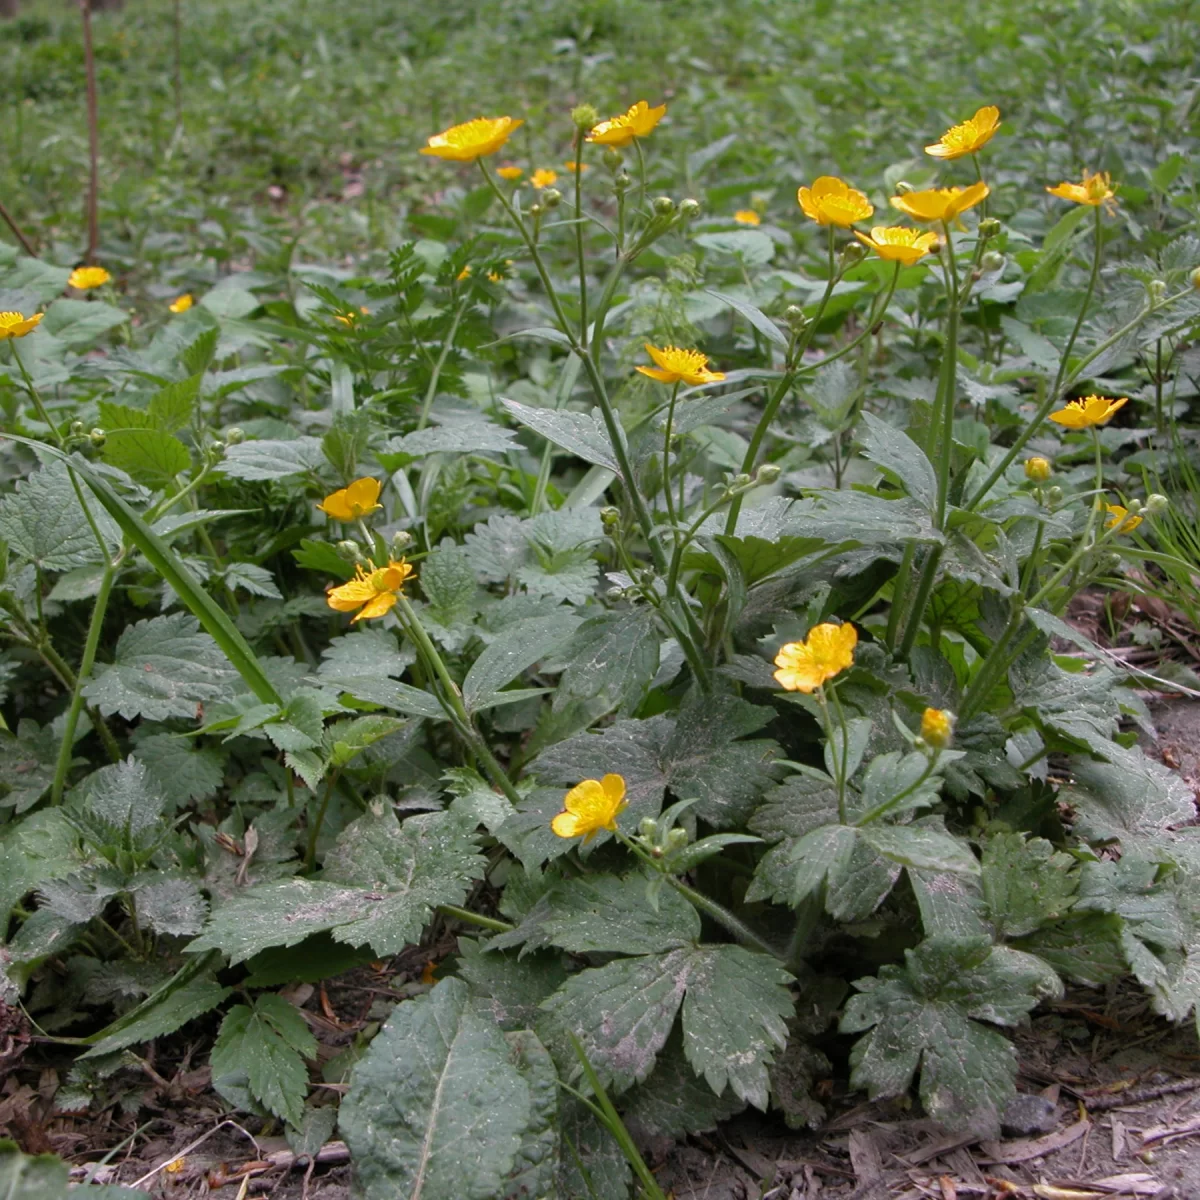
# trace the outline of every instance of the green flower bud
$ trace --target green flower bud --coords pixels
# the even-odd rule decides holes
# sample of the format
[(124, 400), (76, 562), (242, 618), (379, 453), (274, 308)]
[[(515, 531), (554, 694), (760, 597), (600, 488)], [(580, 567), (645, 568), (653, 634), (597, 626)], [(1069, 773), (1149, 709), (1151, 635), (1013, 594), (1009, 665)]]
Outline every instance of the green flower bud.
[(72, 437), (83, 437), (86, 433), (86, 427), (85, 423), (79, 420), (74, 420), (69, 427), (69, 432)]
[(753, 481), (751, 475), (744, 473), (738, 473), (732, 480), (732, 488), (743, 489), (749, 487)]
[(985, 272), (990, 272), (997, 271), (1003, 268), (1005, 261), (1005, 256), (996, 251), (988, 251), (982, 255), (980, 262), (981, 269)]
[(618, 602), (624, 598), (626, 590), (618, 586), (608, 588), (605, 594), (607, 599), (611, 602)]
[(853, 266), (862, 261), (868, 255), (868, 250), (858, 242), (854, 240), (842, 248), (840, 259), (844, 269)]
[(1170, 501), (1165, 495), (1158, 493), (1153, 493), (1147, 497), (1143, 511), (1149, 515), (1156, 515), (1167, 510), (1170, 505)]
[(632, 185), (632, 180), (628, 173), (624, 171), (620, 171), (614, 179), (614, 187), (616, 191), (623, 192), (629, 189)]
[(643, 817), (639, 824), (639, 832), (640, 836), (648, 841), (653, 841), (657, 838), (658, 832), (658, 823), (653, 817)]
[(603, 159), (605, 166), (611, 171), (615, 171), (621, 166), (623, 159), (619, 151), (615, 147), (609, 146), (605, 148)]
[(540, 218), (544, 211), (543, 205), (539, 203), (535, 203), (530, 207), (529, 212), (530, 216), (535, 219)]
[(674, 200), (668, 196), (658, 196), (653, 202), (653, 207), (656, 214), (660, 216), (672, 216), (676, 211), (676, 205)]
[(1048, 503), (1052, 508), (1062, 503), (1064, 494), (1062, 488), (1056, 485), (1048, 489), (1046, 493), (1046, 498)]
[(97, 427), (92, 429), (88, 435), (91, 444), (97, 449), (101, 448), (105, 445), (107, 438), (106, 432), (102, 429)]
[(603, 527), (606, 531), (616, 529), (620, 524), (620, 510), (613, 506), (605, 506), (600, 511), (600, 517)]
[(236, 445), (244, 442), (245, 438), (244, 430), (235, 426), (227, 430), (225, 440), (227, 445)]
[(1130, 499), (1126, 508), (1127, 513), (1131, 515), (1139, 515), (1143, 510), (1143, 503), (1139, 498)]
[(692, 220), (699, 216), (701, 211), (701, 206), (699, 202), (693, 198), (687, 198), (681, 202), (679, 211), (682, 219), (687, 220)]
[(759, 467), (756, 473), (755, 480), (759, 485), (769, 485), (775, 483), (779, 478), (782, 472), (779, 465), (772, 463), (768, 463)]
[(997, 236), (1001, 231), (1001, 224), (999, 220), (995, 218), (986, 218), (980, 221), (978, 228), (979, 237), (984, 240), (989, 240)]
[(542, 202), (547, 209), (551, 209), (557, 207), (561, 202), (562, 198), (562, 194), (559, 189), (551, 187), (543, 190), (542, 195)]
[(1200, 267), (1196, 267), (1190, 274), (1190, 281), (1193, 287), (1200, 291)]
[(600, 121), (600, 115), (598, 111), (593, 105), (584, 103), (577, 106), (571, 110), (570, 117), (577, 130), (584, 132), (590, 131)]
[(413, 535), (409, 531), (402, 530), (394, 532), (390, 541), (390, 558), (399, 559), (410, 549), (414, 541)]
[(214, 462), (220, 461), (225, 455), (226, 446), (224, 442), (220, 440), (215, 440), (206, 448), (206, 452)]
[(917, 190), (912, 184), (904, 180), (896, 182), (895, 189), (896, 194), (901, 196)]
[(681, 850), (689, 844), (690, 839), (686, 830), (679, 827), (674, 827), (669, 831), (666, 841), (666, 849), (670, 852)]
[(360, 547), (356, 541), (347, 539), (340, 541), (335, 544), (335, 550), (340, 558), (348, 562), (353, 563), (359, 561), (362, 557), (362, 553)]
[(1156, 305), (1161, 303), (1165, 299), (1167, 292), (1167, 285), (1162, 279), (1153, 279), (1147, 285), (1147, 293), (1152, 303)]

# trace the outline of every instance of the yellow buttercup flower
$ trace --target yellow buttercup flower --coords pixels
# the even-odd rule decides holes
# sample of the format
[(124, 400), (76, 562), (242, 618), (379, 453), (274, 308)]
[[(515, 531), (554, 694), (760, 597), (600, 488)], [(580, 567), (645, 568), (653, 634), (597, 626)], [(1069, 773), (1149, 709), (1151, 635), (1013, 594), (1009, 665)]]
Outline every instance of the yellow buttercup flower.
[(568, 172), (574, 174), (578, 168), (579, 173), (586, 173), (590, 169), (590, 164), (568, 160), (563, 163), (563, 169)]
[(1108, 528), (1115, 529), (1117, 534), (1132, 533), (1142, 522), (1142, 516), (1130, 514), (1126, 508), (1120, 505), (1106, 505), (1106, 512), (1110, 515), (1106, 523)]
[(927, 707), (924, 711), (922, 717), (920, 735), (927, 744), (937, 749), (943, 749), (949, 745), (952, 738), (955, 721), (954, 714), (948, 710)]
[(925, 153), (944, 160), (953, 160), (976, 152), (990, 141), (1000, 124), (998, 107), (985, 106), (978, 109), (973, 118), (952, 127), (943, 134), (937, 143), (925, 147)]
[(183, 313), (191, 309), (194, 303), (194, 298), (190, 293), (186, 293), (176, 298), (168, 307), (170, 312), (177, 314)]
[(797, 195), (798, 203), (807, 217), (822, 226), (832, 225), (847, 228), (856, 222), (868, 219), (874, 214), (874, 208), (864, 193), (853, 188), (837, 177), (823, 176), (815, 179), (811, 187), (799, 187)]
[(758, 213), (751, 209), (744, 209), (734, 212), (733, 219), (739, 224), (751, 226), (757, 226), (761, 224), (761, 219)]
[(42, 320), (44, 314), (37, 313), (26, 318), (21, 312), (13, 311), (0, 311), (0, 340), (23, 337), (30, 333)]
[(884, 260), (898, 262), (905, 266), (911, 266), (936, 248), (938, 241), (937, 235), (932, 232), (924, 232), (906, 227), (874, 227), (868, 237), (855, 230), (854, 235), (864, 245), (873, 250)]
[(854, 650), (857, 643), (857, 631), (852, 624), (821, 623), (813, 628), (804, 642), (788, 643), (781, 648), (775, 659), (776, 670), (773, 675), (783, 688), (790, 691), (812, 692), (853, 664)]
[(682, 382), (692, 386), (725, 380), (724, 373), (710, 371), (707, 366), (708, 357), (698, 350), (666, 346), (660, 349), (646, 342), (645, 349), (655, 363), (655, 367), (637, 366), (638, 372), (666, 384)]
[(413, 568), (402, 559), (389, 561), (388, 566), (368, 572), (360, 564), (356, 566), (356, 576), (350, 582), (330, 590), (327, 595), (327, 602), (330, 608), (344, 613), (360, 609), (350, 623), (383, 616), (395, 605), (405, 582), (413, 573)]
[(329, 495), (317, 506), (328, 515), (344, 523), (354, 521), (383, 507), (378, 503), (381, 487), (380, 481), (372, 477), (363, 477), (353, 482), (348, 486)]
[(429, 137), (426, 146), (421, 148), (421, 153), (453, 161), (472, 161), (492, 154), (499, 150), (515, 130), (524, 123), (523, 119), (514, 119), (508, 116), (491, 118), (481, 117), (452, 127), (443, 132)]
[(467, 263), (456, 276), (456, 281), (461, 282), (470, 278), (472, 274), (472, 266)]
[(524, 174), (524, 169), (518, 166), (509, 164), (497, 168), (496, 174), (508, 181), (515, 181), (520, 179)]
[(584, 780), (566, 793), (563, 803), (565, 810), (555, 816), (551, 823), (551, 830), (560, 838), (573, 838), (583, 835), (585, 845), (601, 830), (616, 832), (617, 818), (626, 807), (626, 782), (620, 774), (605, 774), (602, 780)]
[(543, 189), (552, 185), (558, 180), (558, 174), (554, 170), (542, 168), (537, 168), (530, 177), (530, 182), (535, 189)]
[(1049, 414), (1051, 420), (1062, 426), (1073, 429), (1083, 429), (1106, 424), (1119, 409), (1127, 403), (1127, 397), (1116, 400), (1090, 394), (1087, 398), (1071, 400), (1062, 410)]
[(601, 122), (594, 126), (586, 138), (589, 143), (620, 148), (629, 145), (634, 139), (648, 136), (666, 113), (666, 104), (651, 108), (644, 99), (629, 108), (626, 113)]
[(1034, 456), (1025, 461), (1024, 468), (1025, 477), (1031, 481), (1040, 483), (1049, 480), (1052, 474), (1052, 465), (1047, 458), (1039, 456)]
[(81, 290), (89, 290), (103, 285), (111, 280), (111, 275), (105, 268), (93, 266), (76, 267), (71, 273), (68, 280), (69, 286)]
[(987, 197), (990, 191), (989, 187), (981, 181), (965, 189), (956, 187), (915, 191), (892, 197), (890, 201), (891, 205), (916, 220), (929, 223), (936, 222), (949, 222)]
[(1075, 203), (1095, 207), (1104, 204), (1111, 211), (1115, 206), (1115, 190), (1112, 186), (1110, 173), (1092, 173), (1084, 171), (1081, 183), (1063, 182), (1053, 187), (1046, 187), (1048, 193)]

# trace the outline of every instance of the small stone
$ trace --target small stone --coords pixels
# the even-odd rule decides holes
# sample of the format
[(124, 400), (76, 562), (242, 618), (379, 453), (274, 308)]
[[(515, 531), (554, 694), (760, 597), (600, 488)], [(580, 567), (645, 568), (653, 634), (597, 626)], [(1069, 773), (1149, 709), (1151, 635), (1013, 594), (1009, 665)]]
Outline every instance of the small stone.
[(1002, 1134), (1009, 1137), (1029, 1136), (1051, 1132), (1057, 1125), (1057, 1106), (1044, 1097), (1034, 1094), (1018, 1094), (1009, 1101), (1002, 1114), (1001, 1123)]

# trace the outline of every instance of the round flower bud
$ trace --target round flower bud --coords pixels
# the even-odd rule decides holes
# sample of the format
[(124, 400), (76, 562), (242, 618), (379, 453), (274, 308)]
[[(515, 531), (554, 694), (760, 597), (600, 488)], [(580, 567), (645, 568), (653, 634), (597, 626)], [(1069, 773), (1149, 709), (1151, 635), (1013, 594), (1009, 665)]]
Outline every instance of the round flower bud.
[(1137, 515), (1141, 513), (1143, 509), (1143, 503), (1140, 499), (1134, 498), (1129, 500), (1126, 512), (1131, 515)]
[(1167, 285), (1162, 279), (1153, 279), (1147, 285), (1147, 292), (1152, 303), (1158, 305), (1165, 299), (1167, 292)]
[(214, 440), (207, 448), (207, 453), (211, 458), (213, 462), (217, 462), (224, 458), (225, 454), (226, 446), (224, 442), (220, 440)]
[(360, 548), (356, 541), (347, 539), (340, 541), (335, 544), (335, 550), (340, 558), (351, 563), (358, 561), (362, 556)]
[(92, 428), (88, 435), (91, 444), (97, 449), (101, 448), (105, 445), (107, 438), (106, 433), (102, 428)]
[(71, 421), (69, 428), (70, 435), (74, 437), (83, 437), (86, 433), (86, 427), (85, 423), (79, 420)]
[(235, 426), (227, 430), (225, 439), (227, 445), (236, 445), (244, 442), (245, 438), (244, 430)]
[(666, 841), (666, 848), (669, 852), (674, 851), (681, 850), (689, 844), (689, 835), (685, 829), (678, 827), (674, 827), (669, 831)]
[(614, 188), (619, 192), (623, 192), (629, 189), (632, 185), (632, 180), (628, 173), (622, 170), (617, 175), (614, 180)]
[(850, 267), (862, 261), (868, 255), (868, 249), (855, 240), (849, 243), (842, 249), (840, 257), (843, 267)]
[(533, 203), (529, 210), (530, 216), (536, 219), (542, 215), (544, 211), (542, 204), (538, 203)]
[(1114, 551), (1111, 551), (1101, 556), (1100, 564), (1101, 570), (1107, 573), (1112, 573), (1117, 571), (1121, 568), (1122, 559), (1120, 554)]
[(695, 198), (686, 198), (681, 202), (679, 211), (681, 217), (685, 220), (692, 220), (699, 216), (701, 211), (701, 205)]
[(897, 181), (894, 189), (897, 195), (904, 195), (917, 190), (912, 184), (905, 180)]
[(997, 236), (1001, 230), (1001, 222), (995, 218), (985, 218), (979, 222), (978, 233), (981, 239), (988, 240)]
[(542, 202), (547, 209), (551, 209), (557, 207), (561, 202), (562, 198), (562, 194), (560, 190), (556, 188), (546, 188), (542, 193)]
[(808, 325), (810, 320), (799, 305), (789, 305), (785, 310), (784, 316), (791, 330), (799, 335)]
[(739, 473), (732, 479), (732, 487), (737, 488), (745, 488), (751, 485), (753, 481), (751, 475), (744, 473)]
[(623, 599), (626, 590), (618, 586), (612, 586), (605, 591), (605, 596), (610, 602), (615, 603)]
[(768, 463), (759, 467), (756, 473), (755, 479), (758, 484), (763, 485), (768, 485), (772, 484), (778, 480), (781, 474), (781, 467), (773, 463)]
[(981, 269), (985, 272), (991, 272), (1000, 270), (1004, 266), (1005, 260), (1004, 255), (996, 251), (987, 251), (982, 256), (980, 262)]
[(639, 824), (639, 833), (641, 837), (649, 841), (656, 840), (658, 832), (658, 823), (653, 817), (643, 817)]
[(1032, 481), (1041, 483), (1046, 481), (1052, 476), (1052, 466), (1048, 459), (1040, 456), (1034, 456), (1025, 461), (1024, 470), (1026, 478)]
[(1145, 503), (1143, 511), (1149, 515), (1156, 515), (1167, 510), (1170, 505), (1169, 499), (1165, 495), (1158, 493), (1154, 493), (1149, 495)]
[(400, 530), (393, 533), (390, 542), (390, 558), (395, 559), (402, 557), (411, 547), (414, 541), (413, 535), (409, 531)]
[(656, 577), (655, 573), (651, 568), (646, 568), (638, 572), (638, 581), (645, 586), (650, 586), (654, 584)]
[(921, 723), (920, 737), (927, 745), (936, 749), (945, 749), (952, 740), (955, 721), (955, 715), (948, 710), (929, 707), (924, 710)]
[(1196, 267), (1190, 274), (1190, 281), (1193, 287), (1200, 290), (1200, 267)]
[(614, 529), (620, 525), (620, 510), (613, 506), (605, 506), (600, 511), (600, 517), (603, 527), (607, 530)]
[(603, 157), (604, 163), (609, 170), (614, 171), (618, 169), (623, 161), (622, 156), (618, 150), (612, 146), (606, 146)]
[(1053, 507), (1061, 504), (1064, 496), (1062, 488), (1056, 485), (1050, 488), (1046, 493), (1047, 502)]
[(674, 200), (668, 196), (660, 196), (655, 198), (653, 205), (655, 213), (660, 216), (669, 216), (674, 214), (676, 210), (676, 205)]
[(591, 130), (600, 120), (600, 115), (598, 111), (593, 105), (585, 103), (577, 106), (571, 110), (570, 116), (573, 123), (578, 130), (586, 132)]

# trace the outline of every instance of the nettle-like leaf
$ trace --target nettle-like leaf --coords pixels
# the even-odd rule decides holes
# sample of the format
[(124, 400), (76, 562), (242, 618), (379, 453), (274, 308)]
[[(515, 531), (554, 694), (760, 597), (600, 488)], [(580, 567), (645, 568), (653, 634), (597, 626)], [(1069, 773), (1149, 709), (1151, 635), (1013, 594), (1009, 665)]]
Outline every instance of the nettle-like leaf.
[(627, 958), (574, 975), (542, 1006), (546, 1017), (537, 1027), (552, 1046), (563, 1046), (568, 1032), (576, 1035), (603, 1082), (620, 1090), (647, 1079), (682, 1007), (683, 1051), (692, 1067), (719, 1096), (727, 1085), (738, 1098), (765, 1110), (769, 1092), (767, 1067), (786, 1040), (786, 1019), (793, 1007), (786, 985), (790, 976), (772, 960), (736, 945), (687, 946), (661, 954)]
[(202, 632), (198, 621), (188, 613), (177, 613), (138, 622), (126, 628), (119, 639), (112, 664), (97, 666), (95, 676), (85, 685), (84, 696), (107, 716), (116, 713), (129, 720), (139, 716), (156, 721), (180, 716), (197, 720), (202, 706), (231, 695), (238, 675), (209, 634)]
[(599, 700), (605, 712), (615, 708), (627, 716), (636, 709), (658, 669), (660, 640), (653, 614), (649, 609), (613, 611), (585, 622), (564, 649), (562, 656), (567, 665), (555, 690), (553, 708), (557, 713), (573, 702)]
[(146, 766), (159, 790), (182, 805), (208, 799), (216, 793), (223, 781), (224, 766), (221, 754), (211, 749), (197, 747), (192, 739), (167, 733), (154, 733), (136, 738), (132, 755)]
[(44, 809), (25, 818), (20, 822), (7, 825), (0, 829), (0, 942), (4, 942), (10, 911), (25, 895), (51, 880), (66, 877), (76, 872), (83, 863), (77, 848), (78, 833), (59, 809)]
[(542, 1082), (553, 1079), (553, 1068), (528, 1033), (515, 1049), (495, 1025), (474, 1011), (468, 986), (459, 979), (446, 979), (426, 995), (398, 1005), (353, 1072), (349, 1090), (341, 1106), (340, 1126), (353, 1158), (359, 1194), (366, 1200), (487, 1200), (506, 1195), (509, 1176), (536, 1169), (545, 1156), (540, 1141), (551, 1113)]
[(842, 1033), (865, 1033), (851, 1050), (852, 1082), (874, 1098), (902, 1095), (920, 1071), (920, 1096), (929, 1115), (952, 1129), (993, 1129), (1006, 1102), (1015, 1092), (1016, 1050), (993, 1025), (1015, 1026), (1041, 1001), (1062, 991), (1056, 975), (1031, 955), (993, 946), (987, 938), (930, 939), (905, 954), (905, 966), (883, 966), (878, 976), (855, 981), (859, 993), (849, 1000), (840, 1026)]
[(458, 973), (470, 986), (480, 1011), (486, 1011), (499, 1028), (509, 1032), (532, 1027), (542, 1004), (568, 978), (563, 956), (554, 952), (517, 955), (516, 951), (495, 949), (492, 943), (461, 936), (458, 940), (459, 952)]
[(1076, 861), (1071, 855), (1056, 851), (1051, 843), (1041, 838), (1026, 839), (1020, 833), (1002, 833), (989, 838), (984, 845), (981, 868), (982, 897), (997, 938), (1019, 937), (1064, 917), (1073, 905), (1079, 882), (1075, 869)]
[(18, 814), (22, 814), (38, 802), (49, 789), (53, 781), (61, 737), (52, 723), (40, 728), (36, 721), (26, 718), (18, 722), (16, 734), (0, 730), (0, 784), (4, 789), (4, 795), (0, 799), (0, 807), (11, 808)]
[(600, 732), (579, 734), (542, 752), (533, 769), (543, 783), (556, 782), (569, 787), (586, 778), (600, 778), (606, 773), (619, 773), (625, 778), (629, 805), (621, 821), (632, 828), (642, 817), (658, 815), (667, 789), (680, 799), (697, 799), (690, 811), (721, 830), (742, 824), (773, 778), (772, 763), (781, 751), (772, 739), (740, 740), (762, 728), (773, 716), (774, 711), (725, 695), (690, 700), (677, 714), (640, 720), (620, 720)]
[(123, 762), (103, 767), (91, 774), (75, 791), (67, 814), (72, 822), (96, 849), (111, 848), (135, 852), (145, 851), (160, 841), (165, 831), (161, 817), (168, 805), (168, 799), (144, 764), (131, 756)]
[(417, 941), (437, 904), (462, 904), (471, 883), (482, 875), (486, 862), (477, 852), (472, 829), (453, 814), (442, 812), (413, 815), (401, 824), (390, 810), (378, 804), (343, 830), (326, 860), (322, 880), (282, 879), (242, 891), (215, 910), (204, 933), (188, 947), (191, 952), (220, 948), (236, 963), (272, 946), (292, 946), (311, 934), (329, 931), (336, 940), (355, 946), (371, 945), (379, 955), (391, 954)]
[(247, 1088), (255, 1101), (294, 1127), (301, 1123), (309, 1076), (304, 1060), (316, 1057), (317, 1042), (297, 1009), (277, 994), (263, 994), (256, 998), (253, 1007), (237, 1004), (225, 1015), (210, 1056), (213, 1086), (225, 1098), (240, 1106), (243, 1100), (242, 1089)]

